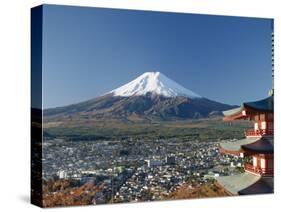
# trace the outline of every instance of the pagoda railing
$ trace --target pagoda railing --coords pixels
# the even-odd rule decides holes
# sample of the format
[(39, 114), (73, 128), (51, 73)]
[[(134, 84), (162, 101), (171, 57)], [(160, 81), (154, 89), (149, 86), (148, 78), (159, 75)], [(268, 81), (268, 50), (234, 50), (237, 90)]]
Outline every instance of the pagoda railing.
[(256, 130), (249, 129), (245, 130), (245, 136), (260, 136), (269, 135), (273, 135), (274, 131), (273, 129), (262, 129)]
[(273, 176), (274, 172), (272, 168), (270, 169), (271, 168), (266, 168), (256, 167), (251, 164), (247, 163), (244, 166), (245, 171), (256, 174), (263, 176)]

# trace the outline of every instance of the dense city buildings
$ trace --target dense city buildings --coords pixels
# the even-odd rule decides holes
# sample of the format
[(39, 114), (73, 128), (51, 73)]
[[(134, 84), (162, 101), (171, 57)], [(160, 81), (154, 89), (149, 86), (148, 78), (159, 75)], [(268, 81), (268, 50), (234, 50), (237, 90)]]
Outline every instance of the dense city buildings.
[[(91, 190), (95, 187), (99, 191), (91, 195), (91, 199), (87, 204), (98, 204), (110, 202), (125, 202), (168, 199), (179, 189), (185, 186), (189, 186), (189, 190), (197, 189), (201, 185), (212, 183), (217, 177), (232, 174), (237, 174), (241, 172), (241, 167), (242, 159), (236, 156), (219, 154), (219, 141), (202, 141), (194, 139), (184, 140), (173, 138), (175, 139), (160, 139), (152, 141), (146, 140), (136, 140), (130, 139), (126, 140), (104, 141), (68, 141), (61, 139), (46, 139), (43, 144), (43, 174), (45, 191), (44, 196), (46, 200), (55, 199), (60, 191), (49, 189), (55, 186), (51, 184), (59, 184), (66, 181), (68, 182), (69, 195), (79, 191), (70, 191), (74, 189), (84, 186), (81, 192), (87, 188)], [(80, 192), (77, 198), (81, 198)]]

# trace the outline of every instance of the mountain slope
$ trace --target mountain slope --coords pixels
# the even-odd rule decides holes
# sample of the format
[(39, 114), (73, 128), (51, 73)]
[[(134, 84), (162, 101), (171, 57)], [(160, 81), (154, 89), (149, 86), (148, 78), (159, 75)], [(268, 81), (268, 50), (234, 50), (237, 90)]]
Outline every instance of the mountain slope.
[(210, 117), (221, 115), (221, 111), (233, 108), (232, 106), (213, 101), (200, 96), (192, 91), (185, 88), (158, 72), (147, 72), (134, 80), (102, 96), (80, 103), (67, 106), (44, 110), (44, 119), (47, 121), (60, 121), (75, 120), (80, 121), (84, 119), (88, 121), (110, 120), (129, 121), (162, 121), (177, 120), (194, 119)]

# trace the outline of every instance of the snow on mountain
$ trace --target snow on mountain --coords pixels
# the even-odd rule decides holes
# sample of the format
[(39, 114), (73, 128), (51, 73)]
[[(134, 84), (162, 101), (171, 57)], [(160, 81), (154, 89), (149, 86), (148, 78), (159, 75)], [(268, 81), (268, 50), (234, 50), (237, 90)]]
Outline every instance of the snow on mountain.
[(145, 95), (148, 93), (152, 93), (160, 95), (167, 97), (170, 97), (183, 96), (191, 98), (201, 98), (201, 96), (197, 94), (192, 91), (185, 88), (167, 77), (159, 72), (146, 72), (138, 77), (132, 81), (116, 89), (109, 92), (110, 93), (111, 93), (115, 96), (121, 96), (125, 97), (132, 96), (138, 96)]

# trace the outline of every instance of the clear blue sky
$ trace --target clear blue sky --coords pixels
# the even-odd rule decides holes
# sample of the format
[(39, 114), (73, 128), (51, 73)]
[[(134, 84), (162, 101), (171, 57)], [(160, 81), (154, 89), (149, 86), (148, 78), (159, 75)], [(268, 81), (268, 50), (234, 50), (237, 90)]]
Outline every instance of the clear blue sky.
[(159, 71), (183, 86), (207, 98), (230, 104), (239, 104), (243, 101), (249, 101), (264, 98), (271, 86), (271, 19), (249, 18), (169, 13), (106, 9), (94, 8), (45, 5), (43, 11), (43, 98), (44, 108), (67, 105), (90, 99), (116, 88), (132, 80), (141, 74), (148, 71)]

